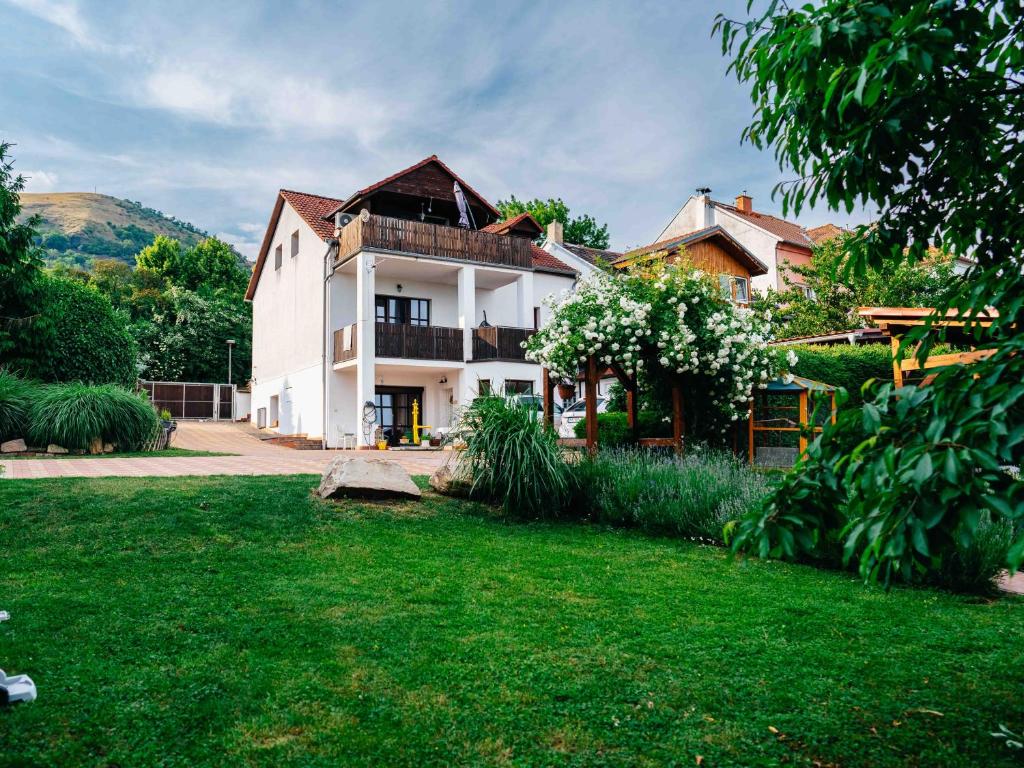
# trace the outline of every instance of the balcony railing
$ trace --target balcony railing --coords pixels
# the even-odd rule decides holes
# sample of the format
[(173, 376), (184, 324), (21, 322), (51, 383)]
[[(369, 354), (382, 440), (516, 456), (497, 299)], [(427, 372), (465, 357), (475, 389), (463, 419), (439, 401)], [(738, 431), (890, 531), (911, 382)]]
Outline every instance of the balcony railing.
[(520, 345), (534, 334), (536, 330), (514, 327), (490, 326), (473, 329), (473, 342), (472, 346), (473, 360), (525, 360), (525, 350)]
[(359, 216), (340, 230), (338, 260), (342, 262), (363, 248), (416, 254), (454, 260), (528, 269), (533, 266), (529, 240), (514, 237), (371, 214), (365, 222)]
[[(463, 329), (439, 326), (420, 326), (386, 323), (376, 323), (375, 336), (375, 357), (455, 361), (464, 360)], [(349, 348), (345, 347), (345, 328), (334, 331), (334, 363), (343, 362), (356, 358), (357, 353), (357, 324), (351, 324)]]

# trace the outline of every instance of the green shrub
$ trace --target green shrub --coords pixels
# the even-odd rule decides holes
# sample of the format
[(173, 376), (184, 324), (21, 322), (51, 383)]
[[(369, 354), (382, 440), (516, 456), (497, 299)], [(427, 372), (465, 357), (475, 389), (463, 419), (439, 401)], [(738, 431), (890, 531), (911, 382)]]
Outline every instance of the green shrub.
[(20, 378), (10, 371), (5, 369), (0, 369), (0, 443), (12, 439), (25, 437), (32, 394), (33, 384)]
[(29, 438), (33, 444), (41, 446), (53, 443), (69, 449), (86, 449), (95, 438), (114, 444), (122, 451), (140, 450), (154, 436), (158, 427), (157, 415), (146, 398), (114, 385), (91, 386), (74, 383), (66, 385), (52, 385), (41, 387), (35, 394), (30, 413)]
[(891, 348), (886, 344), (867, 344), (858, 346), (848, 345), (825, 346), (811, 345), (800, 345), (789, 347), (797, 354), (798, 362), (790, 372), (795, 375), (844, 388), (849, 392), (851, 403), (860, 405), (861, 399), (861, 387), (868, 380), (873, 378), (883, 382), (893, 380)]
[(691, 452), (683, 457), (647, 450), (602, 450), (594, 457), (585, 459), (573, 468), (574, 492), (571, 507), (577, 514), (607, 523), (640, 527), (646, 530), (723, 541), (723, 525), (759, 507), (771, 489), (769, 476), (754, 471), (728, 453), (704, 450)]
[[(601, 448), (614, 448), (626, 445), (631, 442), (631, 435), (628, 425), (627, 413), (622, 412), (607, 412), (598, 415), (598, 440)], [(638, 415), (640, 437), (672, 437), (672, 425), (656, 413), (645, 411), (641, 411)], [(586, 434), (586, 417), (575, 424), (574, 431), (577, 438), (584, 438)]]
[(943, 558), (940, 565), (928, 573), (926, 580), (933, 585), (956, 592), (976, 594), (994, 594), (997, 590), (997, 578), (1006, 566), (1008, 551), (1014, 540), (1013, 524), (1005, 520), (992, 520), (988, 516), (978, 527), (970, 544), (966, 547), (959, 543), (952, 553)]
[(24, 333), (18, 344), (18, 362), (26, 374), (45, 382), (82, 382), (90, 384), (112, 383), (128, 387), (133, 386), (137, 378), (136, 360), (137, 347), (128, 329), (126, 319), (114, 310), (109, 299), (94, 289), (74, 279), (48, 276), (41, 283), (37, 320)]
[(514, 398), (482, 397), (477, 399), (463, 412), (457, 432), (466, 441), (466, 449), (460, 454), (457, 474), (471, 479), (470, 496), (501, 504), (506, 513), (524, 516), (553, 516), (559, 514), (568, 491), (569, 471), (560, 453), (555, 432), (541, 427), (534, 408)]

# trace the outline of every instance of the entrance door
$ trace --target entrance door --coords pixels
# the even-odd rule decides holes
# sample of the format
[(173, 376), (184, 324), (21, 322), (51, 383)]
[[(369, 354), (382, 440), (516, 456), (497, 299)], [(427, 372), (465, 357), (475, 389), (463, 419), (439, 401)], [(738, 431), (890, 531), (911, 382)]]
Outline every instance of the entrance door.
[(383, 428), (384, 437), (390, 445), (398, 445), (402, 436), (411, 431), (412, 425), (412, 406), (415, 399), (419, 404), (419, 420), (422, 425), (425, 419), (423, 397), (423, 388), (409, 388), (380, 386), (375, 389), (375, 400), (377, 424)]

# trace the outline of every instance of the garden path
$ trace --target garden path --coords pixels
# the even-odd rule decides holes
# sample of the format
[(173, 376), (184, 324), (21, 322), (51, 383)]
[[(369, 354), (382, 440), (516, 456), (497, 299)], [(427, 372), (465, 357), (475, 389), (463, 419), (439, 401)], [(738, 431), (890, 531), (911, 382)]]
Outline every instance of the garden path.
[[(211, 475), (263, 475), (320, 474), (332, 459), (343, 454), (366, 456), (365, 452), (331, 450), (296, 450), (277, 446), (259, 439), (253, 429), (247, 425), (224, 422), (179, 422), (173, 444), (174, 448), (235, 454), (228, 456), (94, 458), (29, 459), (0, 462), (5, 470), (3, 477), (9, 479), (28, 479), (54, 477), (100, 477), (111, 476), (134, 477)], [(396, 461), (412, 474), (430, 474), (451, 455), (445, 451), (427, 452), (388, 451), (387, 458)]]

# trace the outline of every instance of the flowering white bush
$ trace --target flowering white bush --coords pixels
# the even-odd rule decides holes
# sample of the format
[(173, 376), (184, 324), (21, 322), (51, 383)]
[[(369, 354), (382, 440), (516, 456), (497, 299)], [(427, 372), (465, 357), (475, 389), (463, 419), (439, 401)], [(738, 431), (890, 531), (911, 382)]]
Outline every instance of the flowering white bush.
[(573, 292), (565, 292), (550, 303), (551, 318), (527, 343), (527, 357), (546, 366), (556, 378), (572, 379), (590, 354), (605, 364), (617, 363), (626, 373), (682, 381), (689, 396), (697, 389), (723, 417), (736, 421), (745, 413), (754, 388), (764, 386), (776, 373), (778, 351), (771, 349), (770, 315), (739, 307), (722, 297), (716, 282), (692, 267), (671, 265), (639, 273), (596, 274), (581, 281)]

